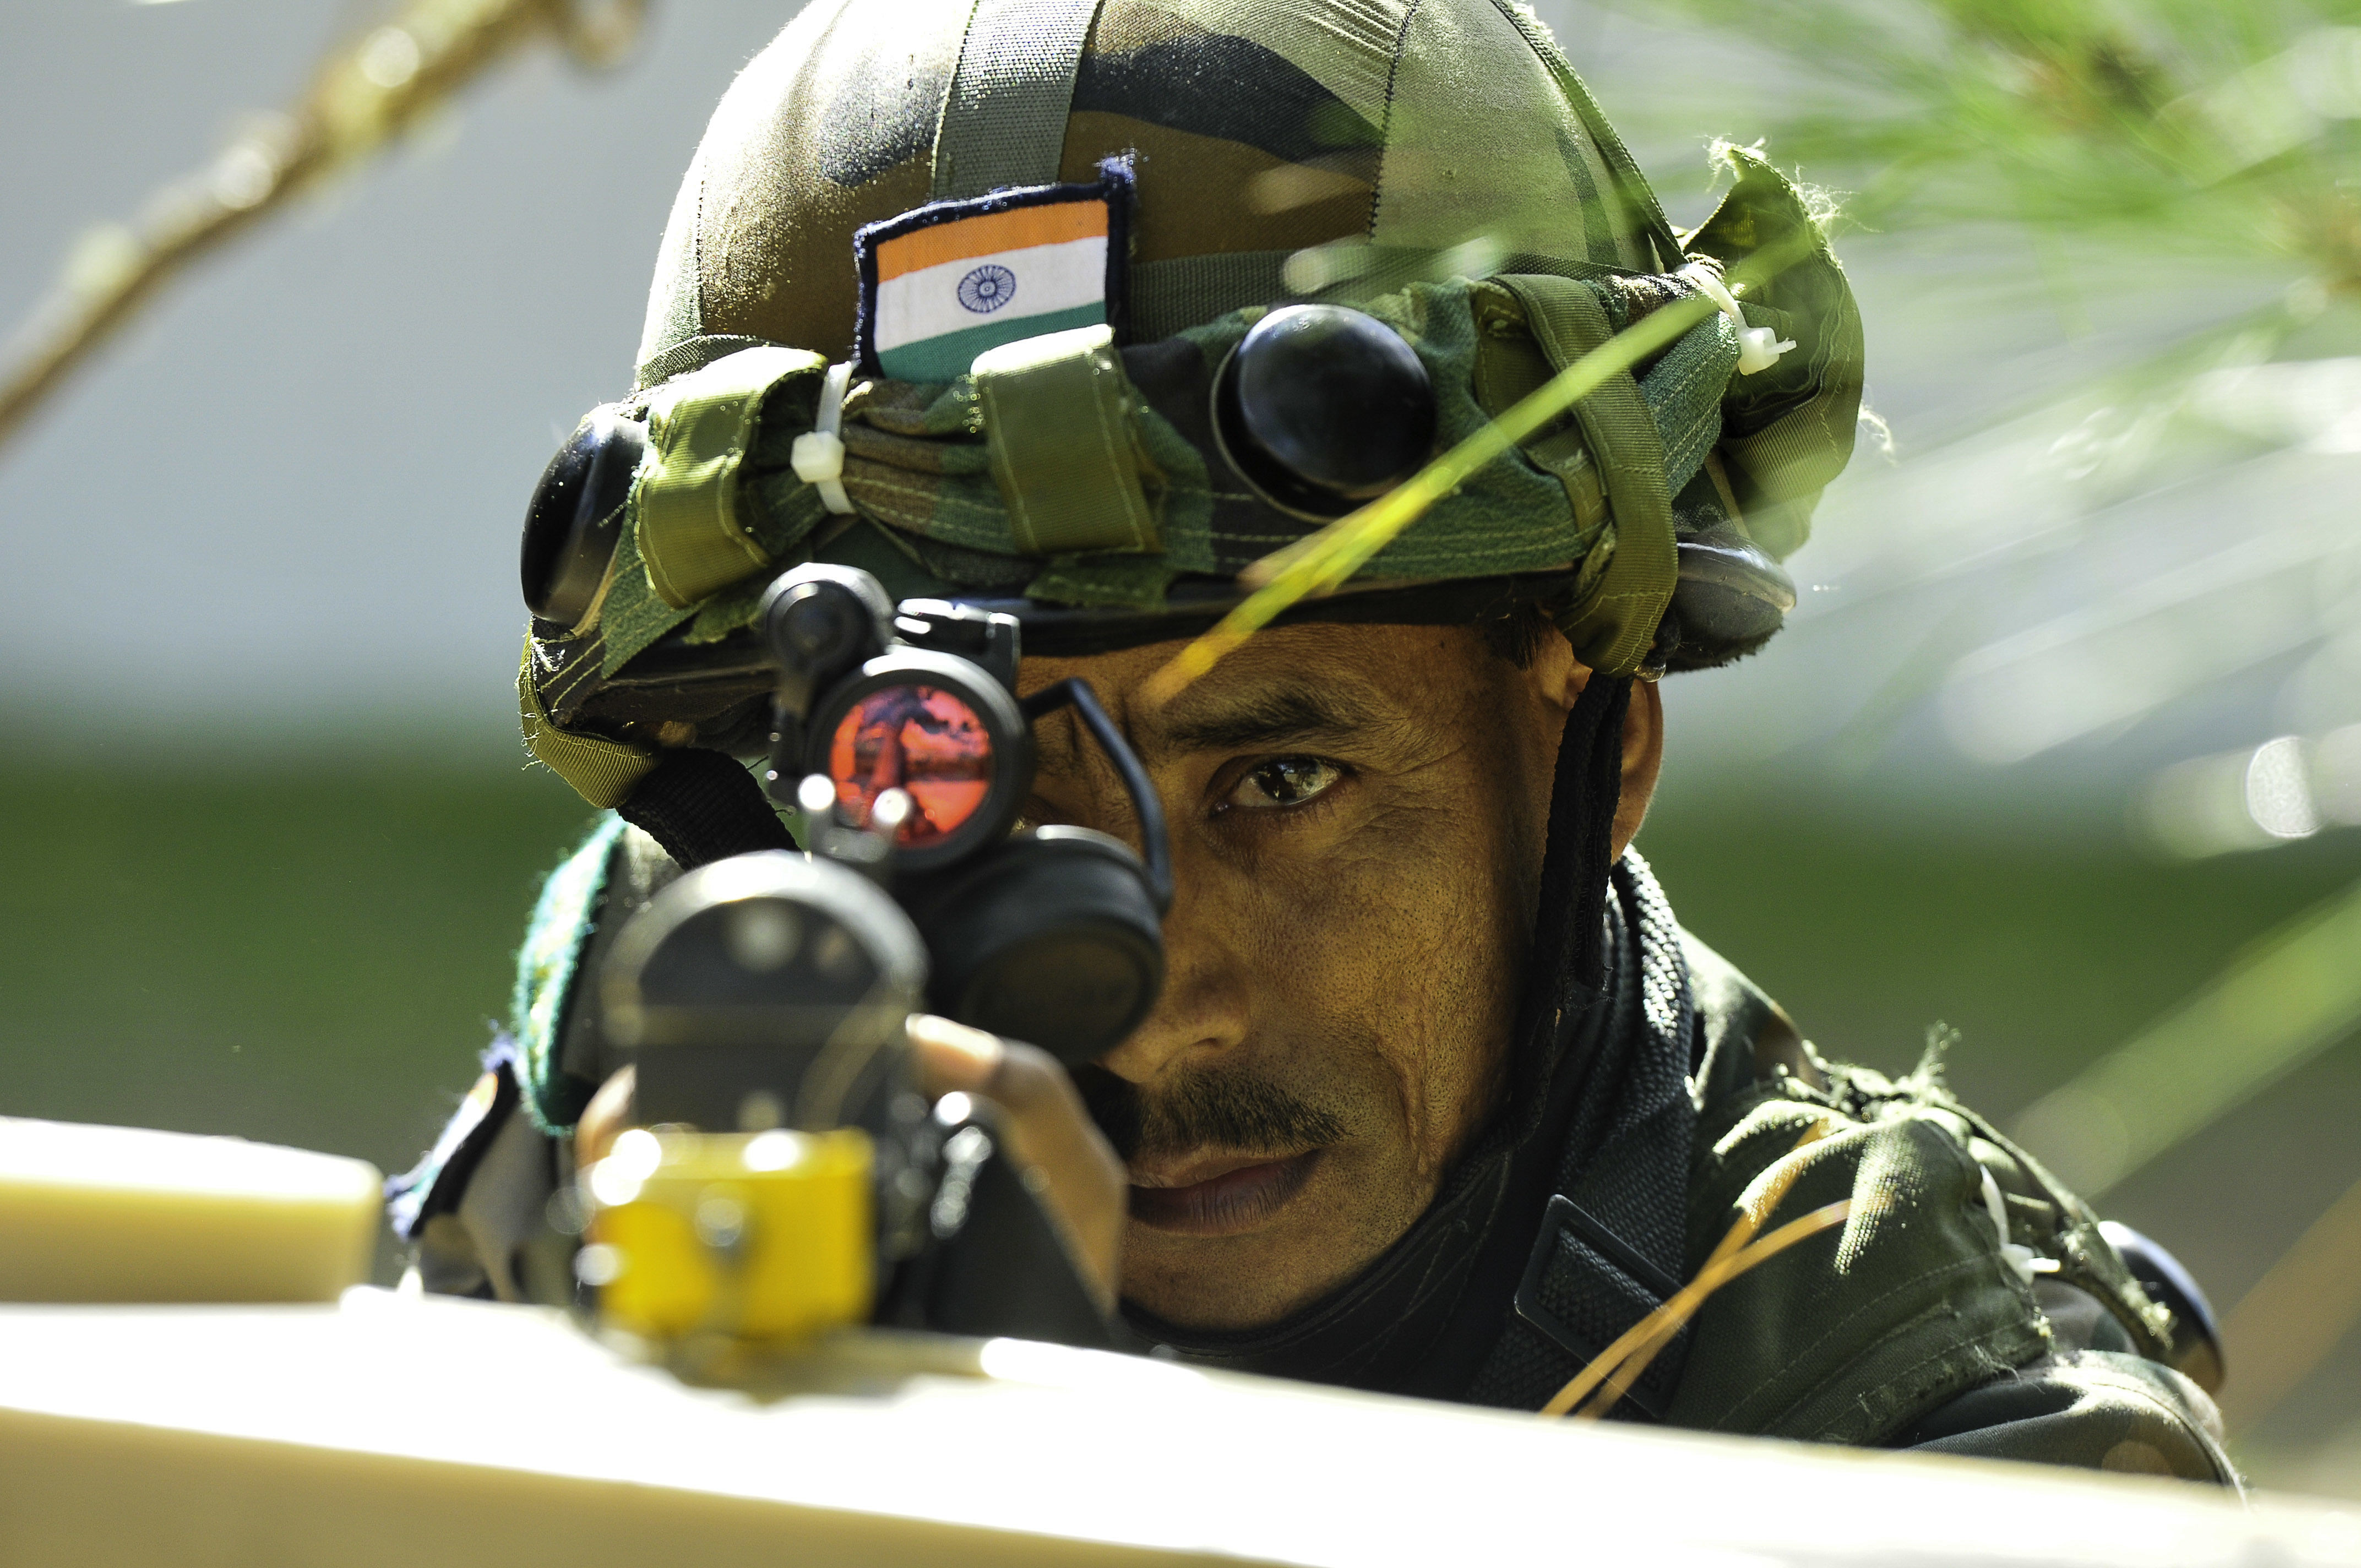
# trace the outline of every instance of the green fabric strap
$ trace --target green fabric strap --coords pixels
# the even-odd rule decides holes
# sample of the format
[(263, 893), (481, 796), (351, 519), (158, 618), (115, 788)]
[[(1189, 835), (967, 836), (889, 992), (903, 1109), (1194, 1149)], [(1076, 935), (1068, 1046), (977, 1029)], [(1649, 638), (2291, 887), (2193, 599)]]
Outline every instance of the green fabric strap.
[(685, 608), (771, 564), (770, 557), (751, 532), (752, 515), (742, 515), (738, 481), (742, 457), (752, 444), (764, 397), (790, 376), (825, 369), (824, 356), (799, 349), (767, 347), (743, 350), (660, 386), (649, 400), (649, 448), (631, 492), (637, 543), (650, 585), (669, 607)]
[[(1619, 372), (1575, 406), (1574, 413), (1607, 488), (1615, 531), (1615, 548), (1593, 590), (1579, 600), (1563, 627), (1576, 653), (1590, 668), (1613, 676), (1634, 674), (1645, 660), (1677, 580), (1677, 561), (1663, 441), (1637, 384), (1628, 372)], [(1521, 304), (1528, 327), (1554, 370), (1562, 370), (1614, 334), (1598, 296), (1578, 281), (1549, 276), (1520, 275), (1497, 280)]]
[(1144, 494), (1132, 429), (1135, 398), (1107, 326), (1100, 325), (1037, 336), (989, 350), (975, 360), (972, 375), (986, 433), (991, 470), (1008, 510), (1011, 533), (1019, 552), (1037, 556), (1102, 551), (1154, 552), (1162, 549), (1158, 526)]
[(1727, 316), (1718, 312), (1683, 335), (1638, 384), (1664, 446), (1666, 493), (1677, 496), (1699, 470), (1722, 433), (1721, 402), (1741, 356), (1736, 330)]
[(1079, 64), (1099, 0), (975, 0), (937, 132), (932, 162), (932, 195), (938, 200), (973, 197), (1002, 187), (1039, 185), (1056, 182)]
[[(1473, 388), (1481, 409), (1494, 417), (1537, 390), (1552, 378), (1553, 369), (1525, 324), (1523, 310), (1505, 290), (1477, 290), (1470, 298), (1478, 330), (1478, 346), (1473, 372)], [(1521, 444), (1527, 457), (1563, 485), (1579, 536), (1608, 541), (1590, 556), (1602, 564), (1612, 553), (1611, 534), (1602, 531), (1609, 521), (1607, 495), (1578, 421), (1562, 420), (1543, 427)]]

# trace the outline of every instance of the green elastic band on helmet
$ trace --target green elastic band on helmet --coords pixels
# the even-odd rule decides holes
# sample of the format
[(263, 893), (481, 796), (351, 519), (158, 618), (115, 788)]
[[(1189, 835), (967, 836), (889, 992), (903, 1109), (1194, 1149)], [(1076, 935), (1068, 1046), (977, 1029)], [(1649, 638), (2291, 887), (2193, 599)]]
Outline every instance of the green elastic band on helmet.
[(740, 466), (753, 438), (765, 396), (788, 377), (824, 370), (826, 359), (809, 351), (771, 346), (742, 350), (660, 386), (649, 398), (649, 444), (629, 504), (636, 517), (636, 543), (651, 585), (668, 606), (681, 609), (773, 563), (769, 553), (754, 535), (740, 497)]
[(534, 646), (528, 635), (518, 679), (522, 729), (524, 744), (533, 757), (564, 778), (589, 805), (605, 810), (621, 805), (640, 780), (655, 766), (657, 755), (651, 750), (563, 729), (550, 718), (533, 678)]
[[(1615, 528), (1613, 550), (1595, 585), (1559, 621), (1582, 662), (1607, 674), (1631, 674), (1643, 664), (1677, 580), (1678, 563), (1664, 441), (1635, 378), (1620, 370), (1572, 410), (1607, 491)], [(1606, 343), (1614, 332), (1598, 295), (1578, 281), (1550, 277), (1519, 276), (1495, 280), (1521, 303), (1526, 325), (1554, 372)]]
[[(1014, 344), (983, 359), (977, 372), (939, 387), (875, 379), (856, 384), (844, 404), (842, 485), (859, 511), (947, 580), (973, 580), (977, 565), (1005, 563), (993, 581), (1057, 603), (1155, 606), (1174, 575), (1225, 576), (1301, 534), (1309, 524), (1242, 510), (1197, 444), (1151, 402), (1100, 327)], [(1620, 374), (1561, 423), (1471, 476), (1449, 499), (1374, 557), (1362, 576), (1407, 580), (1503, 575), (1577, 567), (1579, 643), (1596, 667), (1631, 671), (1645, 658), (1675, 575), (1664, 432), (1672, 438), (1684, 483), (1713, 444), (1718, 400), (1733, 356), (1726, 326), (1708, 321), (1661, 356), (1643, 386)], [(729, 355), (658, 389), (670, 401), (627, 516), (603, 622), (607, 674), (686, 620), (692, 643), (726, 635), (752, 617), (754, 576), (798, 558), (825, 516), (786, 459), (796, 435), (810, 426), (818, 358), (765, 346)], [(1596, 280), (1537, 275), (1484, 283), (1425, 282), (1360, 302), (1417, 349), (1437, 389), (1439, 445), (1454, 444), (1612, 332)], [(1208, 377), (1263, 313), (1254, 308), (1179, 334)], [(708, 442), (745, 443), (730, 462)], [(689, 581), (712, 585), (686, 605), (680, 595)], [(1180, 396), (1190, 411), (1204, 404), (1202, 389)]]
[(976, 397), (983, 417), (991, 470), (1007, 509), (1011, 538), (1020, 553), (1033, 556), (1103, 551), (1160, 552), (1159, 531), (1142, 488), (1135, 433), (1136, 401), (1105, 324), (1046, 334), (991, 349), (975, 360), (972, 372)]

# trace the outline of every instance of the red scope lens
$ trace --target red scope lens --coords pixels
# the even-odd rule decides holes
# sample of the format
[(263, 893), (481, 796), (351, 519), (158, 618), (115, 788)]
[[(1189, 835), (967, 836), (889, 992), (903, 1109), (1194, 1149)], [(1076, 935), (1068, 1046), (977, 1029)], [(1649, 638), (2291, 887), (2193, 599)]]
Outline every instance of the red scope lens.
[(874, 801), (884, 790), (898, 788), (908, 794), (915, 806), (895, 838), (900, 847), (914, 848), (934, 843), (962, 827), (983, 804), (991, 786), (994, 759), (992, 740), (983, 721), (960, 696), (939, 687), (913, 684), (884, 686), (860, 698), (839, 722), (831, 740), (828, 767), (840, 806), (858, 826), (867, 826)]

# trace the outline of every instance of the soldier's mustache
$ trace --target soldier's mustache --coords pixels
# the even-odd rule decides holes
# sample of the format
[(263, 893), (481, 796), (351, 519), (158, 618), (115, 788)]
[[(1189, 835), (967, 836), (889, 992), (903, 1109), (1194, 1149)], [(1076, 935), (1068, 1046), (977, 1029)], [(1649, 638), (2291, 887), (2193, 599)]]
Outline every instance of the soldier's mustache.
[(1091, 1114), (1120, 1157), (1128, 1162), (1142, 1154), (1177, 1154), (1209, 1146), (1248, 1152), (1292, 1151), (1340, 1142), (1348, 1132), (1341, 1118), (1263, 1079), (1233, 1069), (1193, 1071), (1151, 1092), (1104, 1069), (1083, 1065), (1072, 1075)]

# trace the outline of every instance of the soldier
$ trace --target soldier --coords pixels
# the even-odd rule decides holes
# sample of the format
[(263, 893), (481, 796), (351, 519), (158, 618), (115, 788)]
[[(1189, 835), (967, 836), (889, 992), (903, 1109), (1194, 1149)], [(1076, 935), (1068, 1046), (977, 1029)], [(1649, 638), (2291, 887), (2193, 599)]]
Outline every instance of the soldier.
[[(1026, 690), (1082, 674), (1140, 751), (1170, 817), (1178, 883), (1163, 997), (1137, 1034), (1071, 1079), (1032, 1049), (927, 1019), (911, 1035), (931, 1084), (999, 1099), (1085, 1273), (1143, 1345), (1205, 1365), (1532, 1410), (1707, 1266), (1733, 1226), (1850, 1199), (1844, 1227), (1726, 1282), (1620, 1398), (1618, 1417), (1707, 1429), (2235, 1480), (2201, 1376), (2216, 1373), (2202, 1299), (2140, 1283), (2089, 1210), (1925, 1070), (1899, 1081), (1822, 1058), (1778, 1006), (1679, 925), (1631, 843), (1663, 756), (1657, 680), (1759, 649), (1794, 602), (1784, 560), (1850, 450), (1862, 371), (1859, 315), (1806, 203), (1758, 154), (1726, 151), (1734, 185), (1708, 224), (1678, 236), (1546, 29), (1513, 0), (815, 0), (728, 93), (690, 169), (664, 240), (633, 395), (584, 429), (624, 430), (636, 479), (583, 568), (527, 555), (534, 617), (520, 685), (529, 746), (609, 817), (549, 882), (522, 956), (515, 1020), (467, 1108), (393, 1202), (429, 1289), (564, 1300), (572, 1241), (546, 1221), (549, 1198), (631, 1115), (586, 974), (624, 918), (677, 871), (653, 801), (759, 748), (771, 676), (743, 652), (763, 585), (799, 560), (862, 566), (893, 593), (1012, 607), (1024, 621)], [(1389, 488), (1624, 328), (1702, 296), (1710, 313), (1471, 476), (1332, 597), (1301, 606), (1166, 702), (1149, 680), (1238, 597), (1243, 568)], [(1071, 730), (1045, 721), (1033, 818), (1136, 833), (1122, 789)], [(1309, 313), (1250, 337), (1276, 307), (1307, 300), (1358, 310)]]

